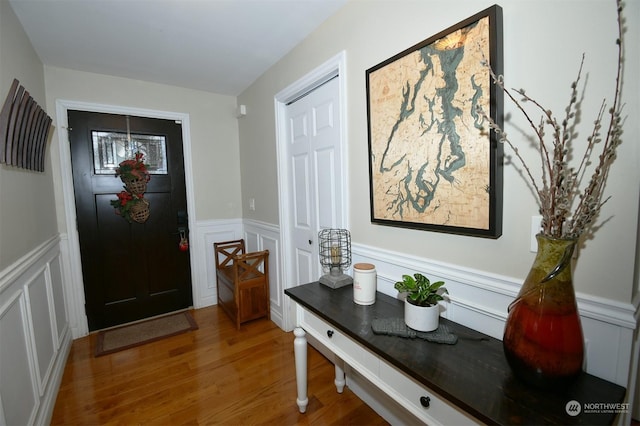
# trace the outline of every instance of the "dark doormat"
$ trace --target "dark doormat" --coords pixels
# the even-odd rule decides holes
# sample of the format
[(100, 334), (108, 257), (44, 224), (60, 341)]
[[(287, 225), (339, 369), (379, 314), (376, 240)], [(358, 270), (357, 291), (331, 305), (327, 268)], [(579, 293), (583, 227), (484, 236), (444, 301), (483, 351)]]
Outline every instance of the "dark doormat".
[(176, 313), (139, 322), (115, 328), (104, 330), (98, 333), (96, 349), (96, 357), (116, 352), (186, 332), (198, 329), (197, 324), (191, 314), (187, 310), (182, 312)]

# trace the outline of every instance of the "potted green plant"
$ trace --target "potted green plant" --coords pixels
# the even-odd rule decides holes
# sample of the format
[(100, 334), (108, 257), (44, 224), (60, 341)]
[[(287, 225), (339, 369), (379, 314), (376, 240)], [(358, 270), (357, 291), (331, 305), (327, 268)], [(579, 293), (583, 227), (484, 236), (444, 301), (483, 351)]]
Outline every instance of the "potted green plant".
[(432, 283), (427, 277), (420, 273), (416, 273), (412, 276), (408, 275), (403, 275), (403, 280), (395, 283), (394, 288), (401, 293), (406, 293), (404, 313), (405, 322), (410, 328), (420, 331), (432, 331), (437, 329), (439, 321), (439, 309), (438, 302), (444, 300), (442, 294), (448, 294), (448, 290), (444, 286), (444, 281), (439, 281)]

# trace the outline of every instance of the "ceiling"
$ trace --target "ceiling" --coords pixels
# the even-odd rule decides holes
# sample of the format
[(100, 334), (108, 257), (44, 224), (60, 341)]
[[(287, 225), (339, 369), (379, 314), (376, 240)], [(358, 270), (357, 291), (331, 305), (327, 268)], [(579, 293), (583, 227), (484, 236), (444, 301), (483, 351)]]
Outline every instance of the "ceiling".
[(329, 17), (345, 4), (347, 0), (9, 0), (42, 62), (46, 65), (172, 85), (227, 95), (237, 96), (267, 70)]

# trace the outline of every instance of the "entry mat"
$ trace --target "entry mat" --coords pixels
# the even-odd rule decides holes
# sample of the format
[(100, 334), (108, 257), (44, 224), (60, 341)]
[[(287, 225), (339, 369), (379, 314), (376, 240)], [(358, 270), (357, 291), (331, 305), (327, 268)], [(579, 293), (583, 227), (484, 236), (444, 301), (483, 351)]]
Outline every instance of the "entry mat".
[(97, 338), (96, 353), (96, 357), (120, 351), (190, 331), (198, 329), (198, 326), (190, 312), (184, 311), (130, 324), (123, 326), (105, 330), (99, 332)]

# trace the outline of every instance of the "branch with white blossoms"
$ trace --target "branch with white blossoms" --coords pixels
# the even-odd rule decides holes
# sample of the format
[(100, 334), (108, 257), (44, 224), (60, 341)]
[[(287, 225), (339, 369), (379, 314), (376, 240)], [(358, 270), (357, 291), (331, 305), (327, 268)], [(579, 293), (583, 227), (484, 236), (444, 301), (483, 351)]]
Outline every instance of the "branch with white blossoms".
[[(623, 61), (623, 35), (624, 31), (623, 4), (621, 0), (616, 0), (617, 10), (618, 36), (616, 43), (618, 48), (616, 81), (612, 106), (608, 110), (604, 99), (593, 124), (593, 128), (586, 140), (587, 145), (576, 170), (570, 163), (577, 135), (578, 113), (580, 106), (578, 99), (578, 84), (581, 77), (584, 61), (583, 56), (576, 79), (571, 83), (571, 95), (562, 120), (560, 123), (551, 110), (544, 108), (539, 102), (527, 95), (524, 89), (507, 89), (502, 75), (496, 75), (485, 58), (483, 65), (488, 69), (493, 81), (522, 113), (535, 134), (533, 140), (540, 156), (541, 178), (537, 180), (520, 152), (501, 127), (478, 105), (477, 112), (486, 122), (490, 130), (495, 132), (500, 142), (505, 143), (510, 147), (521, 164), (537, 196), (537, 201), (542, 219), (542, 233), (547, 236), (557, 238), (576, 238), (582, 235), (594, 221), (608, 198), (602, 198), (610, 167), (616, 157), (616, 150), (621, 142), (622, 129), (624, 120), (620, 117), (623, 107), (620, 102)], [(591, 168), (591, 158), (597, 147), (600, 153), (588, 184), (581, 189), (582, 180)], [(530, 109), (542, 114), (539, 121), (535, 123), (525, 104), (533, 105)], [(603, 122), (605, 115), (609, 118), (606, 124), (606, 134), (602, 136)], [(550, 137), (546, 136), (549, 129)]]

